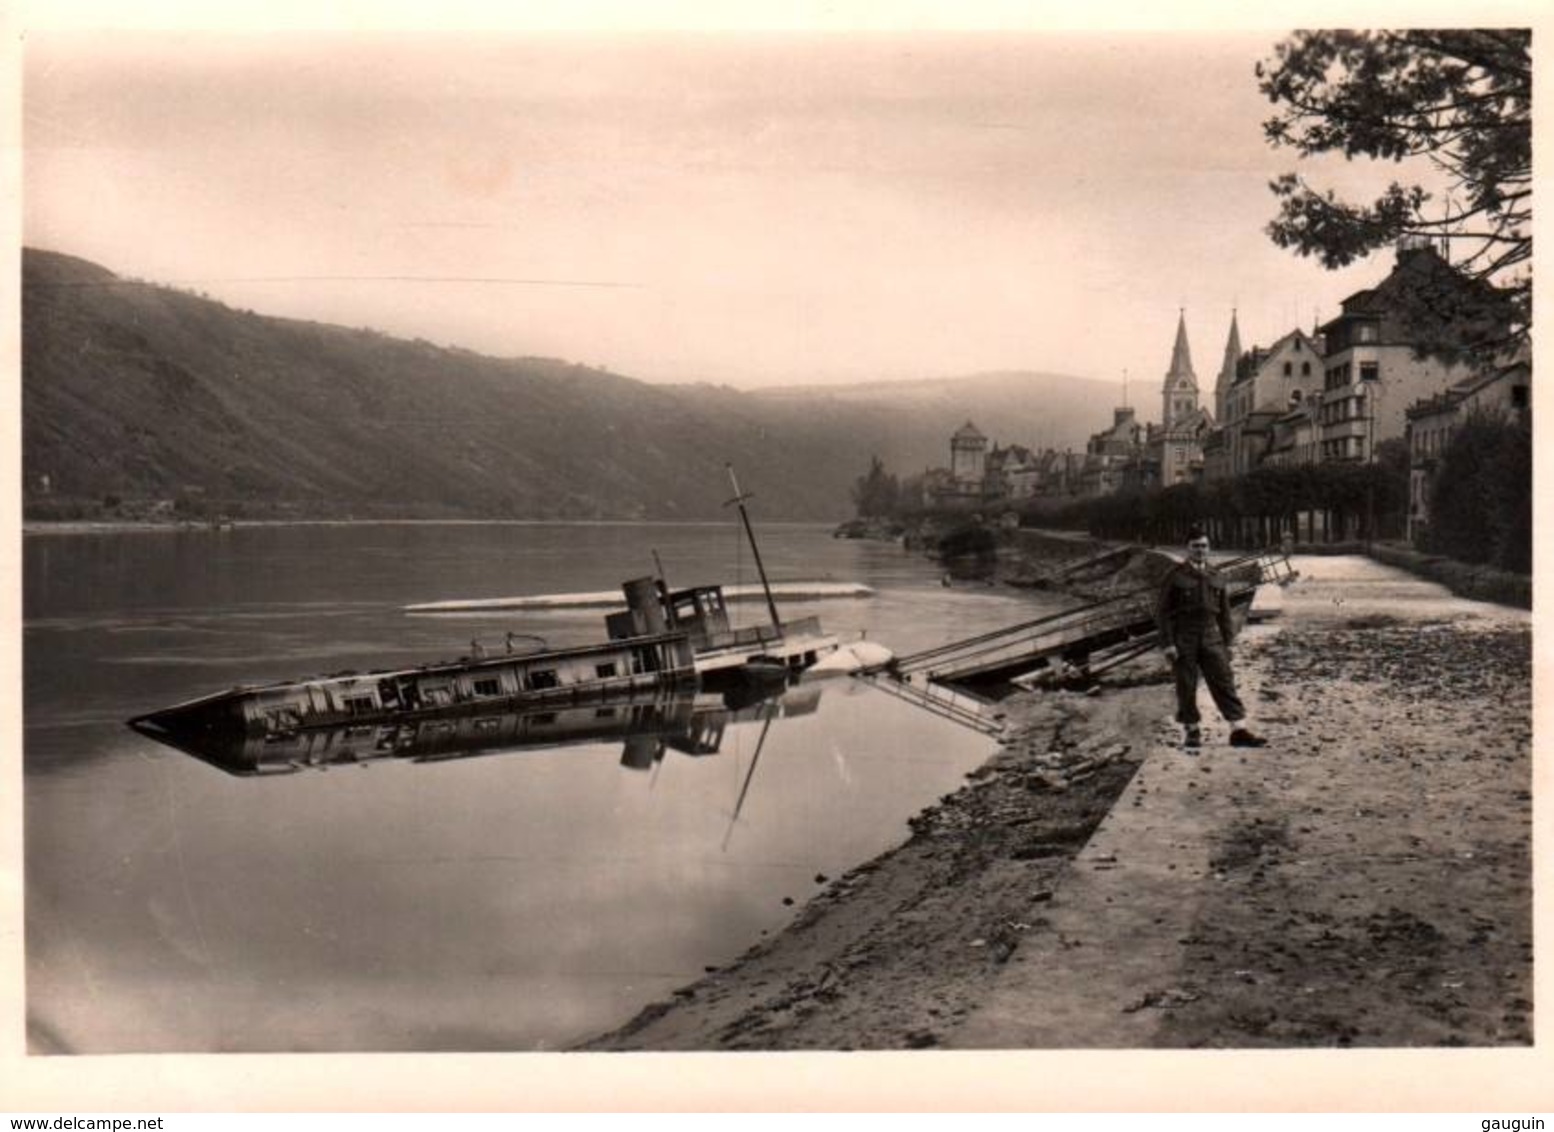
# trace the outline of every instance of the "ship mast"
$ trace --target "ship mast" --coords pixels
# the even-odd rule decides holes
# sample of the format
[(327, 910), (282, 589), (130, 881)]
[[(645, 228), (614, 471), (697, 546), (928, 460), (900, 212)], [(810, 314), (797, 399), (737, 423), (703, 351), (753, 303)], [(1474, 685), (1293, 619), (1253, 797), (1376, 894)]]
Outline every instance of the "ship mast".
[(781, 623), (769, 583), (767, 578), (744, 502), (748, 496), (741, 493), (732, 463), (727, 463), (726, 466), (735, 496), (724, 505), (737, 505), (744, 529), (752, 550), (754, 560), (762, 585), (773, 626), (781, 632)]

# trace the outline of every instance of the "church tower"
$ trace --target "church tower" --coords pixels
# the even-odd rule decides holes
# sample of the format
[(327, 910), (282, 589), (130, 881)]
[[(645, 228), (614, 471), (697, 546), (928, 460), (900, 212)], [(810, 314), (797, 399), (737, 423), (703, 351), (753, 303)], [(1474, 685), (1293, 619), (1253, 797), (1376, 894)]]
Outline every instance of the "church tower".
[(1230, 389), (1235, 381), (1237, 368), (1242, 349), (1239, 336), (1236, 312), (1233, 308), (1232, 320), (1224, 356), (1215, 389), (1215, 417), (1217, 422), (1223, 424), (1228, 420), (1227, 403)]
[(1196, 410), (1198, 403), (1198, 384), (1192, 366), (1185, 328), (1185, 311), (1179, 315), (1179, 322), (1169, 370), (1165, 376), (1162, 393), (1162, 426), (1168, 429), (1177, 421)]

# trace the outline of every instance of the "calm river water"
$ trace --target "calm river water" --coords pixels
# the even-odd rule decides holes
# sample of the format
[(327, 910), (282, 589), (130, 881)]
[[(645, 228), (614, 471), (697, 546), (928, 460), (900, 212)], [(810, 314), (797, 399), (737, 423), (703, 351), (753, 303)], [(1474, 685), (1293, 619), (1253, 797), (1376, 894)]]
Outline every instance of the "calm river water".
[[(130, 716), (235, 684), (448, 658), (517, 630), (558, 644), (601, 639), (603, 611), (415, 618), (401, 606), (424, 601), (615, 588), (624, 578), (651, 573), (655, 548), (673, 585), (756, 580), (733, 525), (359, 524), (26, 537), (24, 548), (26, 936), (30, 1044), (34, 1052), (556, 1049), (613, 1026), (782, 926), (819, 885), (905, 838), (907, 817), (949, 791), (991, 751), (991, 740), (842, 678), (802, 683), (779, 704), (701, 714), (710, 744), (669, 743), (648, 759), (617, 735), (548, 748), (506, 746), (434, 761), (389, 758), (243, 778), (140, 736), (123, 725)], [(902, 653), (1026, 618), (1035, 599), (989, 589), (941, 587), (933, 565), (890, 544), (835, 540), (821, 527), (766, 525), (759, 533), (773, 579), (863, 581), (877, 597), (783, 604), (784, 617), (814, 614), (846, 640), (862, 631)], [(761, 619), (757, 602), (733, 607), (740, 624)]]

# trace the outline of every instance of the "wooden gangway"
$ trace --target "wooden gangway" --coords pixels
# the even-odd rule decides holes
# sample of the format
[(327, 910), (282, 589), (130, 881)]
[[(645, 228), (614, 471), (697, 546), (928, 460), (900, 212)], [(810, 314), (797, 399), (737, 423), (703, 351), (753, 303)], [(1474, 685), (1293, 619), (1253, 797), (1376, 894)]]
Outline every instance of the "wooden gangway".
[(856, 678), (883, 692), (911, 703), (940, 717), (988, 735), (997, 736), (1005, 730), (1005, 717), (981, 697), (960, 692), (932, 682), (916, 683), (883, 672), (859, 673)]
[[(1086, 683), (1101, 671), (1148, 651), (1156, 640), (1155, 609), (1157, 589), (1151, 585), (895, 659), (877, 683), (882, 686), (893, 681), (921, 694), (931, 685), (950, 686), (976, 694), (1019, 679), (1024, 683), (1046, 677), (1061, 683)], [(1241, 557), (1215, 564), (1216, 571), (1227, 577), (1233, 607), (1244, 617), (1259, 584), (1287, 584), (1296, 576), (1286, 553), (1275, 551)]]

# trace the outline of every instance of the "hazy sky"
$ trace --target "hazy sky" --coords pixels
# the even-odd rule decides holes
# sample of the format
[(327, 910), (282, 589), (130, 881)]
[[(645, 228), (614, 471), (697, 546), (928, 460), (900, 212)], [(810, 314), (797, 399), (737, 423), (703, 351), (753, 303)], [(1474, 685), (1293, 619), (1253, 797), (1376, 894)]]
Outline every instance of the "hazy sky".
[(1182, 306), (1201, 386), (1211, 389), (1235, 306), (1245, 346), (1334, 314), (1339, 299), (1384, 276), (1389, 256), (1334, 274), (1273, 246), (1262, 231), (1276, 209), (1266, 182), (1298, 162), (1264, 143), (1254, 69), (1282, 33), (674, 34), (66, 34), (29, 34), (24, 71), (24, 240), (134, 276), (186, 285), (254, 310), (371, 327), (501, 355), (555, 355), (653, 381), (709, 380), (737, 385), (941, 376), (996, 369), (1048, 370), (1130, 383), (1130, 400), (1152, 416)]

